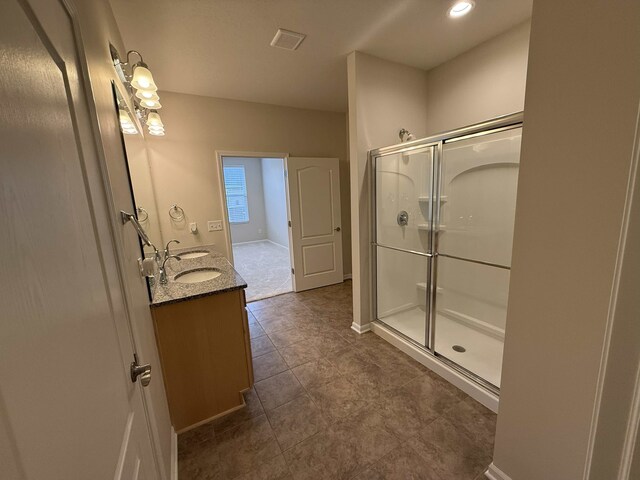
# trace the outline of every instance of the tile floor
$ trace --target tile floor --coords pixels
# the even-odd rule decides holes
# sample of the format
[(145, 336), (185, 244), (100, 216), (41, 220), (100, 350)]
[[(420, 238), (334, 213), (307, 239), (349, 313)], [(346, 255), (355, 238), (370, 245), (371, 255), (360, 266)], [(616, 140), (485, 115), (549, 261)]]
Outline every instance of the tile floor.
[(245, 394), (246, 408), (179, 436), (179, 480), (379, 479), (480, 480), (491, 461), (496, 415), (371, 332), (360, 336), (351, 331), (351, 281), (342, 284), (297, 294), (292, 293), (249, 304), (256, 386)]
[(233, 244), (234, 267), (247, 283), (246, 295), (247, 301), (253, 301), (281, 294), (292, 291), (292, 283), (290, 258), (288, 249), (265, 240), (256, 242)]

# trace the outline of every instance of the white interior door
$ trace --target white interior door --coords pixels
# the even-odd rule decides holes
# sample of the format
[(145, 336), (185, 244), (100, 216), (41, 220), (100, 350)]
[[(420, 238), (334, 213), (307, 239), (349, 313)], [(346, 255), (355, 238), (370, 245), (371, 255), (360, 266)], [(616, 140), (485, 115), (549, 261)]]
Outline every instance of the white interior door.
[(139, 383), (132, 383), (128, 373), (133, 354), (131, 334), (118, 284), (118, 274), (98, 163), (89, 125), (88, 107), (82, 87), (71, 15), (61, 2), (49, 0), (5, 0), (0, 9), (0, 35), (3, 59), (0, 75), (0, 172), (0, 216), (4, 224), (0, 231), (0, 303), (2, 307), (0, 326), (0, 477), (11, 479), (158, 479)]
[(292, 256), (294, 291), (301, 291), (342, 282), (343, 278), (341, 216), (339, 174), (339, 162), (337, 158), (313, 158), (289, 157), (286, 162), (288, 191), (289, 195), (290, 241)]

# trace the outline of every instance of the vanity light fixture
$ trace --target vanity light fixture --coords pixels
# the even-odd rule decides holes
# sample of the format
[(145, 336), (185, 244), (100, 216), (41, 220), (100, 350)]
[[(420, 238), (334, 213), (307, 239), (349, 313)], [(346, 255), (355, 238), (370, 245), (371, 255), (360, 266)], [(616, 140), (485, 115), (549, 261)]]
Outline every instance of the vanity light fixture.
[(152, 100), (159, 101), (159, 97), (156, 91), (137, 90), (136, 95), (135, 95), (138, 99), (143, 100)]
[(159, 114), (155, 110), (151, 110), (147, 116), (146, 123), (148, 127), (149, 133), (155, 136), (164, 136), (164, 125), (161, 119)]
[(152, 109), (156, 110), (162, 108), (162, 107), (158, 100), (150, 99), (144, 99), (140, 101), (140, 105), (148, 109)]
[(125, 134), (137, 134), (138, 132), (136, 127), (128, 113), (125, 110), (121, 109), (119, 111), (119, 118), (120, 124), (122, 129)]
[(449, 16), (453, 18), (458, 18), (463, 16), (467, 14), (474, 8), (475, 4), (475, 0), (461, 0), (455, 2), (450, 8), (448, 12)]
[[(115, 47), (111, 46), (111, 54), (114, 65), (119, 77), (128, 90), (133, 102), (136, 116), (147, 125), (149, 134), (156, 136), (164, 136), (164, 126), (157, 111), (162, 108), (159, 96), (157, 92), (158, 88), (149, 69), (142, 56), (138, 51), (133, 50), (127, 51), (126, 61), (122, 62)], [(122, 129), (127, 133), (137, 133), (137, 129), (126, 111), (120, 110), (130, 120), (123, 123), (123, 115), (120, 116)], [(140, 60), (136, 63), (130, 63), (130, 55), (137, 55)]]

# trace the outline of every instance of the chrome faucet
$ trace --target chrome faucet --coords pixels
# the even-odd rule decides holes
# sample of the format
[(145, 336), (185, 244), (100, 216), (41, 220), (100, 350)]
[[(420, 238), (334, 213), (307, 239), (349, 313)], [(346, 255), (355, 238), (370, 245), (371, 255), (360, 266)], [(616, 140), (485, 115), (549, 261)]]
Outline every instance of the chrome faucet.
[(167, 284), (168, 282), (165, 265), (168, 260), (174, 258), (172, 259), (177, 259), (179, 262), (181, 259), (181, 257), (176, 255), (165, 255), (165, 257), (161, 265), (160, 270), (160, 278), (159, 280), (160, 284)]
[(179, 245), (180, 241), (173, 239), (174, 240), (170, 240), (166, 245), (164, 251), (164, 257), (165, 259), (170, 256), (169, 245), (174, 242)]
[(159, 251), (155, 246), (156, 245), (151, 244), (151, 245), (154, 250), (154, 259), (159, 268), (162, 258), (162, 257)]

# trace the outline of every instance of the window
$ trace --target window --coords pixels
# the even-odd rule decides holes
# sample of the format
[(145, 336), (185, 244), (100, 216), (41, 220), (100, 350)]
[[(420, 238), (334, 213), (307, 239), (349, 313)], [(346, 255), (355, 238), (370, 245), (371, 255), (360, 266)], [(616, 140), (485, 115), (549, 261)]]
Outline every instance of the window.
[(249, 222), (249, 217), (245, 171), (244, 166), (224, 166), (223, 169), (229, 221), (231, 224), (236, 223), (245, 223)]

